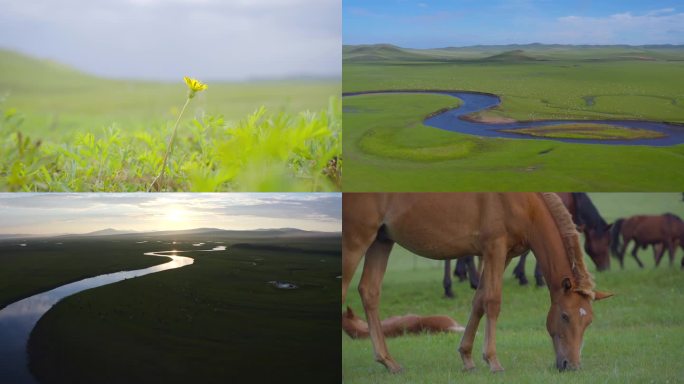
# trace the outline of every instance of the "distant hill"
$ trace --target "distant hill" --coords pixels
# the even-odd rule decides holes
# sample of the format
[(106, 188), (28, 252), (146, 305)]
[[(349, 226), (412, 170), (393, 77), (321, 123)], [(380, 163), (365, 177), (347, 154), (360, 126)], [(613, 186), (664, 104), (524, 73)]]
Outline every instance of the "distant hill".
[(531, 61), (535, 61), (540, 60), (528, 54), (523, 50), (517, 49), (515, 50), (507, 51), (497, 54), (481, 59), (481, 61), (489, 61), (512, 62)]
[(10, 89), (19, 87), (44, 88), (50, 88), (61, 87), (67, 89), (108, 80), (89, 75), (67, 65), (52, 60), (36, 58), (28, 55), (0, 48), (0, 90), (5, 88)]
[(484, 62), (527, 62), (553, 60), (608, 61), (627, 60), (651, 60), (684, 61), (684, 45), (645, 45), (641, 46), (619, 45), (572, 45), (531, 43), (533, 44), (490, 45), (479, 45), (460, 47), (450, 47), (423, 49), (404, 48), (389, 44), (359, 45), (344, 45), (343, 50), (343, 62), (351, 62), (425, 61)]
[(377, 44), (374, 45), (343, 46), (343, 58), (347, 61), (384, 61), (425, 60), (430, 58), (429, 55), (425, 55), (421, 53), (416, 53), (410, 50), (403, 49), (394, 45), (386, 44)]
[(96, 231), (76, 236), (101, 236), (114, 235), (125, 234), (134, 233), (137, 231), (129, 230), (118, 230), (111, 228), (107, 228), (105, 229)]
[[(72, 234), (49, 236), (46, 237), (56, 237), (64, 238), (69, 237), (122, 237), (169, 236), (208, 235), (234, 236), (240, 238), (280, 238), (322, 236), (327, 236), (334, 235), (334, 233), (327, 232), (307, 231), (295, 228), (281, 228), (267, 229), (245, 230), (227, 230), (216, 228), (200, 228), (184, 230), (153, 231), (149, 232), (143, 232), (131, 230), (119, 230), (111, 228), (104, 229), (82, 234)], [(45, 237), (41, 235), (28, 235), (0, 234), (0, 239), (30, 237)]]

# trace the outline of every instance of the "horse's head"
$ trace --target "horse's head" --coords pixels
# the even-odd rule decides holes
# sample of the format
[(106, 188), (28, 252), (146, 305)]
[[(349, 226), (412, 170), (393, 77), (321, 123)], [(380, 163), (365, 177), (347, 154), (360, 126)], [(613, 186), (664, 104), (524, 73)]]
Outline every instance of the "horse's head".
[(611, 238), (610, 231), (612, 224), (606, 226), (600, 230), (592, 228), (585, 231), (585, 250), (594, 262), (599, 272), (610, 268), (610, 258), (609, 254)]
[(580, 365), (580, 358), (583, 341), (583, 336), (586, 329), (593, 319), (592, 300), (600, 300), (612, 295), (600, 292), (588, 292), (576, 289), (569, 277), (562, 280), (562, 289), (553, 295), (552, 304), (547, 317), (547, 329), (552, 339), (556, 355), (556, 367), (561, 371), (578, 369)]

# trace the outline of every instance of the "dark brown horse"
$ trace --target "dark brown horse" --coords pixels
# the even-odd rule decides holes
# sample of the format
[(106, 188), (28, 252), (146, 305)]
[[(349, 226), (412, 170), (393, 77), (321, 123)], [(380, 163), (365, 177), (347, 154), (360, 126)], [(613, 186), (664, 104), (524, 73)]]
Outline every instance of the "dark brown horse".
[[(471, 255), (456, 260), (456, 266), (454, 270), (454, 276), (457, 276), (460, 283), (468, 279), (472, 289), (476, 289), (479, 284), (479, 271), (475, 265), (475, 257)], [(443, 287), (444, 289), (445, 297), (449, 298), (453, 298), (454, 296), (452, 288), (451, 267), (451, 260), (445, 260), (444, 265)]]
[[(611, 240), (610, 229), (612, 225), (607, 223), (600, 214), (591, 200), (586, 193), (557, 193), (572, 216), (573, 220), (579, 229), (584, 235), (585, 240), (584, 245), (584, 249), (596, 266), (598, 271), (602, 271), (610, 268), (610, 257), (609, 253)], [(523, 254), (513, 271), (514, 276), (518, 279), (521, 285), (526, 285), (528, 282), (525, 272), (525, 262), (528, 254)], [(537, 286), (543, 286), (544, 282), (542, 274), (538, 264), (537, 263), (534, 274)]]
[(548, 193), (463, 193), (367, 194), (345, 193), (343, 197), (343, 259), (342, 302), (345, 302), (348, 286), (361, 259), (365, 258), (359, 289), (367, 319), (376, 360), (384, 365), (391, 372), (401, 372), (401, 367), (389, 354), (382, 331), (379, 309), (381, 286), (391, 249), (395, 243), (418, 255), (439, 260), (458, 258), (470, 255), (480, 255), (483, 260), (483, 270), (478, 288), (473, 299), (472, 310), (459, 349), (465, 368), (469, 370), (475, 368), (472, 352), (476, 332), (482, 316), (486, 314), (484, 358), (492, 371), (503, 371), (496, 354), (495, 337), (496, 324), (501, 305), (503, 272), (510, 259), (530, 249), (535, 253), (548, 284), (551, 302), (546, 324), (556, 355), (556, 367), (560, 370), (579, 368), (583, 333), (593, 318), (592, 301), (610, 296), (594, 290), (593, 279), (586, 269), (574, 223), (557, 195)]
[(662, 215), (638, 215), (623, 219), (619, 219), (614, 223), (612, 231), (612, 242), (611, 249), (613, 254), (619, 261), (622, 268), (624, 268), (624, 255), (630, 242), (635, 242), (631, 254), (637, 262), (640, 268), (644, 266), (637, 254), (639, 248), (645, 248), (652, 246), (657, 267), (666, 249), (669, 251), (670, 263), (672, 265), (674, 258), (675, 247), (677, 242), (679, 223), (681, 223), (681, 219), (675, 215), (667, 213)]

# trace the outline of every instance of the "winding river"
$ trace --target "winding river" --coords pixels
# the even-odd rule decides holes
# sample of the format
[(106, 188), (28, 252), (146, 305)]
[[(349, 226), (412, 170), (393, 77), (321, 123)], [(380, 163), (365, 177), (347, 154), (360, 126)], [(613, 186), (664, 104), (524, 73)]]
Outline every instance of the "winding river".
[[(494, 107), (500, 104), (501, 99), (493, 94), (464, 91), (432, 90), (384, 90), (380, 91), (371, 91), (343, 93), (343, 97), (347, 97), (370, 94), (414, 93), (446, 95), (460, 99), (462, 103), (460, 107), (440, 112), (423, 120), (425, 125), (450, 131), (485, 137), (548, 140), (576, 143), (593, 144), (626, 145), (670, 146), (684, 143), (684, 125), (672, 124), (661, 122), (630, 120), (547, 120), (527, 122), (499, 123), (492, 123), (472, 122), (462, 118), (466, 115)], [(553, 138), (547, 137), (537, 137), (521, 133), (501, 132), (504, 130), (564, 124), (569, 123), (584, 123), (617, 125), (625, 127), (645, 129), (660, 132), (667, 136), (658, 138), (625, 140)], [(356, 113), (357, 111), (346, 109), (343, 113)]]
[[(105, 274), (77, 281), (24, 299), (11, 304), (0, 311), (0, 381), (8, 383), (36, 383), (28, 368), (27, 343), (32, 330), (40, 318), (54, 305), (61, 299), (82, 291), (149, 274), (182, 267), (193, 264), (194, 258), (178, 256), (175, 254), (186, 251), (159, 251), (145, 253), (145, 255), (171, 258), (170, 262), (143, 269)], [(203, 251), (221, 251), (226, 249), (222, 246)]]

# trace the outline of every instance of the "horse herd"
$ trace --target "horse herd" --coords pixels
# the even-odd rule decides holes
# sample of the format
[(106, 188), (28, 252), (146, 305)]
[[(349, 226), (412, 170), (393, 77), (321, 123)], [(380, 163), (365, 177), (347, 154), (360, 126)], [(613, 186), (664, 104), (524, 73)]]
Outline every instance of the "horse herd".
[[(612, 296), (594, 289), (594, 280), (585, 265), (578, 231), (584, 234), (584, 249), (599, 271), (610, 269), (610, 250), (624, 267), (624, 253), (629, 243), (634, 242), (633, 257), (643, 267), (635, 252), (640, 248), (653, 247), (657, 266), (663, 254), (668, 249), (672, 265), (676, 247), (684, 247), (684, 221), (672, 214), (649, 216), (642, 215), (616, 220), (612, 225), (605, 221), (586, 193), (379, 193), (371, 194), (353, 193), (343, 195), (343, 254), (342, 299), (344, 304), (350, 281), (361, 260), (365, 258), (362, 275), (358, 287), (368, 322), (368, 333), (372, 342), (376, 359), (391, 372), (400, 372), (402, 368), (391, 356), (386, 346), (383, 325), (378, 313), (381, 286), (391, 249), (395, 243), (420, 256), (445, 261), (444, 289), (447, 296), (453, 297), (449, 259), (457, 259), (456, 274), (462, 281), (469, 276), (471, 285), (476, 289), (468, 322), (458, 349), (466, 370), (475, 368), (472, 351), (476, 331), (482, 317), (486, 316), (483, 358), (493, 372), (503, 370), (496, 354), (495, 336), (496, 324), (500, 309), (502, 284), (504, 270), (514, 256), (522, 256), (513, 272), (522, 284), (527, 281), (524, 270), (525, 257), (532, 250), (537, 260), (535, 276), (538, 284), (546, 283), (552, 302), (545, 322), (555, 350), (555, 365), (560, 371), (579, 369), (583, 333), (593, 318), (592, 302)], [(478, 273), (473, 255), (480, 256), (482, 272)]]
[[(599, 272), (610, 268), (610, 253), (619, 261), (621, 268), (624, 268), (624, 256), (630, 243), (634, 243), (631, 253), (640, 267), (645, 267), (637, 254), (640, 248), (652, 246), (656, 265), (658, 267), (666, 249), (669, 253), (669, 264), (673, 266), (676, 249), (679, 245), (684, 251), (684, 220), (670, 212), (659, 215), (638, 215), (626, 218), (620, 218), (608, 225), (586, 193), (557, 193), (570, 213), (580, 232), (584, 234), (585, 244), (584, 248), (586, 253), (594, 263)], [(476, 290), (479, 280), (479, 273), (473, 256), (457, 260), (454, 275), (461, 281), (469, 280), (472, 288)], [(529, 251), (521, 256), (512, 273), (519, 281), (520, 285), (527, 285), (528, 281), (525, 270), (526, 261)], [(444, 275), (443, 284), (445, 296), (449, 298), (453, 297), (450, 260), (444, 262)], [(542, 287), (545, 283), (538, 264), (534, 272), (536, 285)], [(680, 267), (684, 269), (684, 256)]]

